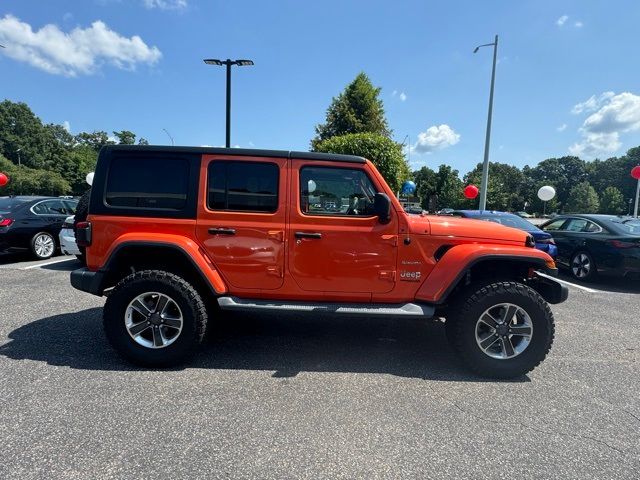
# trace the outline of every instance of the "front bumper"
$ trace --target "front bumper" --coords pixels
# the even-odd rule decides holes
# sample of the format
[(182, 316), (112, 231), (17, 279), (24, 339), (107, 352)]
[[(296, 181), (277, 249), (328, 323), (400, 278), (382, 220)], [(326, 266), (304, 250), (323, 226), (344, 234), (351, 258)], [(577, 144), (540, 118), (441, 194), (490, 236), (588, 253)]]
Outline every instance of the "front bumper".
[(535, 276), (532, 280), (530, 286), (534, 289), (550, 304), (558, 304), (567, 300), (568, 296), (568, 287), (562, 284), (555, 279), (557, 275), (557, 269), (551, 269), (547, 268), (545, 273), (537, 271), (535, 272)]
[(70, 275), (70, 281), (72, 286), (77, 289), (98, 296), (102, 296), (104, 290), (103, 286), (104, 282), (104, 273), (100, 272), (94, 272), (89, 270), (85, 267), (72, 271)]

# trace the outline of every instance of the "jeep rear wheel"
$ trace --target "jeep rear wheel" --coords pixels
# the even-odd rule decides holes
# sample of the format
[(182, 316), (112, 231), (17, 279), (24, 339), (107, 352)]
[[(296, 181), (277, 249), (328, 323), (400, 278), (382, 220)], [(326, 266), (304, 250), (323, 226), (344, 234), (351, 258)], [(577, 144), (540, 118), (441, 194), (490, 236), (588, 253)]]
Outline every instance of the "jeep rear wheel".
[(487, 285), (458, 298), (460, 304), (452, 310), (446, 320), (447, 337), (453, 347), (464, 362), (470, 369), (483, 376), (498, 378), (511, 378), (521, 376), (534, 369), (545, 357), (550, 350), (554, 336), (554, 322), (553, 315), (548, 305), (537, 292), (525, 285), (514, 282), (500, 282)]
[(131, 274), (118, 283), (107, 299), (104, 309), (103, 320), (106, 335), (112, 346), (126, 359), (136, 364), (151, 367), (169, 367), (179, 364), (192, 354), (202, 339), (206, 328), (207, 316), (206, 309), (198, 292), (181, 277), (164, 271), (149, 270)]

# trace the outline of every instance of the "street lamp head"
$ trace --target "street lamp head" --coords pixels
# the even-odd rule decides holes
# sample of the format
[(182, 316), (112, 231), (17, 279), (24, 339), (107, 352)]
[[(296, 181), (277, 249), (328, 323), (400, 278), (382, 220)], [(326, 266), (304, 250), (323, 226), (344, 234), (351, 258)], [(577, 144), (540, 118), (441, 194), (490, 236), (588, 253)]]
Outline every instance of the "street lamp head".
[(477, 47), (473, 50), (474, 55), (476, 53), (477, 53), (480, 47), (479, 46)]
[(250, 66), (254, 65), (254, 62), (252, 60), (244, 59), (237, 59), (239, 60), (235, 60), (235, 64), (239, 66)]
[(204, 63), (208, 65), (214, 65), (218, 66), (222, 65), (222, 62), (220, 60), (216, 59), (204, 59)]

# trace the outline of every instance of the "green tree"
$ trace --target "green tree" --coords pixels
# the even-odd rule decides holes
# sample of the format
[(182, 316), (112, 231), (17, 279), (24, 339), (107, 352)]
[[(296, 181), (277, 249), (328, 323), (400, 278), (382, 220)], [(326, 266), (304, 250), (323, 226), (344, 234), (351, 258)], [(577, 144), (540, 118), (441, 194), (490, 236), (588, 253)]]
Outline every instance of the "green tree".
[(69, 184), (60, 174), (42, 169), (34, 169), (23, 166), (17, 166), (0, 154), (0, 171), (6, 173), (10, 180), (8, 184), (4, 187), (0, 187), (0, 195), (49, 195), (56, 196), (70, 193), (71, 189)]
[(578, 184), (571, 189), (568, 200), (566, 204), (565, 211), (569, 213), (593, 213), (599, 211), (599, 199), (595, 190), (587, 180)]
[(588, 174), (585, 161), (577, 157), (569, 156), (557, 158), (552, 158), (544, 160), (534, 167), (529, 169), (527, 173), (531, 176), (536, 193), (530, 192), (528, 196), (534, 193), (534, 198), (529, 200), (533, 202), (536, 211), (542, 211), (542, 203), (537, 197), (537, 191), (541, 186), (548, 185), (554, 186), (557, 193), (557, 201), (561, 210), (566, 210), (566, 205), (572, 188), (576, 185), (588, 179)]
[(113, 133), (118, 140), (118, 144), (123, 145), (131, 145), (135, 144), (136, 136), (133, 132), (126, 130), (120, 131), (113, 131)]
[[(527, 195), (524, 189), (526, 184), (524, 175), (520, 169), (514, 166), (502, 163), (494, 162), (490, 162), (489, 169), (490, 174), (489, 178), (487, 196), (487, 208), (491, 210), (510, 211), (514, 211), (523, 210)], [(468, 185), (473, 184), (480, 188), (481, 184), (482, 170), (482, 163), (479, 163), (474, 170), (471, 171), (464, 176), (464, 183)], [(467, 208), (478, 208), (478, 199), (468, 200), (466, 198), (463, 202)]]
[(316, 136), (311, 142), (312, 150), (318, 150), (317, 145), (321, 142), (335, 136), (359, 133), (373, 133), (389, 138), (391, 134), (385, 115), (383, 103), (379, 96), (381, 89), (374, 87), (367, 75), (361, 72), (356, 77), (338, 96), (333, 98), (331, 104), (327, 110), (325, 123), (315, 126)]
[(109, 139), (107, 132), (103, 131), (94, 131), (90, 133), (82, 132), (76, 136), (76, 143), (83, 146), (89, 146), (97, 152), (105, 145), (115, 144), (115, 142)]
[(445, 208), (458, 208), (463, 202), (463, 183), (459, 176), (459, 172), (448, 165), (440, 165), (436, 175), (435, 206), (433, 210)]
[(416, 194), (421, 200), (421, 205), (424, 210), (431, 211), (435, 211), (435, 199), (437, 183), (437, 177), (436, 172), (427, 166), (423, 166), (421, 169), (413, 172), (413, 178), (416, 185)]
[(149, 145), (149, 141), (145, 138), (144, 137), (140, 137), (138, 141), (138, 145)]
[(21, 163), (26, 166), (33, 167), (43, 167), (47, 152), (47, 144), (51, 137), (46, 133), (43, 125), (40, 120), (25, 103), (16, 103), (6, 100), (0, 103), (0, 151), (3, 155), (14, 163)]
[(618, 215), (625, 212), (625, 203), (623, 195), (618, 188), (612, 186), (608, 186), (601, 195), (600, 208), (600, 213)]
[(317, 143), (316, 151), (322, 152), (355, 155), (364, 157), (372, 161), (394, 192), (398, 191), (403, 181), (411, 177), (410, 171), (403, 154), (401, 145), (382, 135), (370, 133), (358, 133), (332, 137)]

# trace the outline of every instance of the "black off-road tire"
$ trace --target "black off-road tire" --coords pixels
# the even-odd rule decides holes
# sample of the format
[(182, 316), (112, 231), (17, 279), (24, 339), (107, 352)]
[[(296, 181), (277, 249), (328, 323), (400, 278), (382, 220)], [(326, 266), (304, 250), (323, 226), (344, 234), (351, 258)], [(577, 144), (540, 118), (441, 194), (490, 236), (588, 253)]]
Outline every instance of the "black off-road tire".
[[(201, 297), (194, 287), (182, 278), (174, 274), (157, 270), (145, 270), (129, 275), (119, 282), (107, 298), (103, 313), (103, 322), (107, 339), (119, 354), (134, 364), (147, 367), (162, 368), (178, 366), (194, 353), (204, 337), (207, 321), (207, 310)], [(165, 347), (156, 349), (145, 347), (135, 342), (127, 330), (125, 323), (125, 315), (128, 306), (137, 296), (147, 292), (157, 292), (169, 296), (180, 308), (183, 318), (183, 325), (178, 337), (173, 343)]]
[[(483, 286), (470, 286), (468, 293), (460, 295), (446, 317), (445, 327), (448, 339), (452, 347), (468, 368), (477, 374), (486, 377), (504, 379), (520, 377), (531, 371), (543, 361), (550, 350), (554, 339), (555, 332), (554, 317), (548, 304), (536, 291), (523, 284), (515, 282), (497, 282)], [(516, 356), (506, 359), (493, 358), (483, 352), (476, 340), (476, 324), (481, 315), (488, 309), (502, 303), (513, 304), (523, 309), (529, 315), (533, 328), (530, 342), (526, 349)]]

